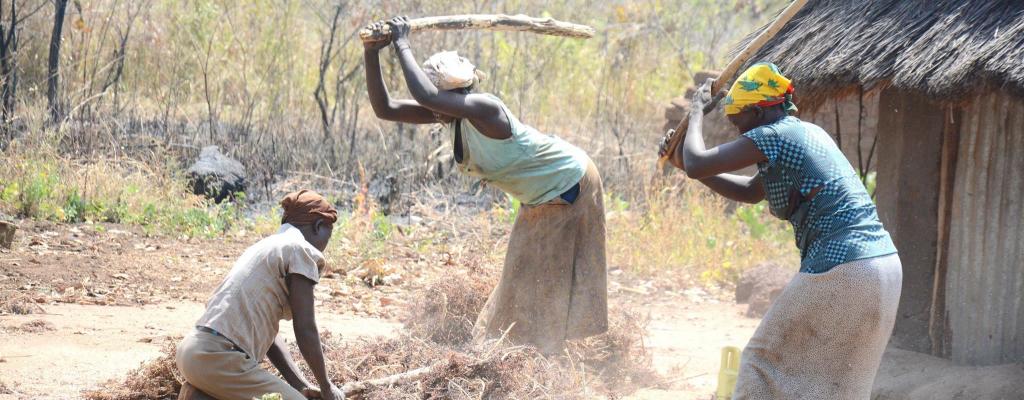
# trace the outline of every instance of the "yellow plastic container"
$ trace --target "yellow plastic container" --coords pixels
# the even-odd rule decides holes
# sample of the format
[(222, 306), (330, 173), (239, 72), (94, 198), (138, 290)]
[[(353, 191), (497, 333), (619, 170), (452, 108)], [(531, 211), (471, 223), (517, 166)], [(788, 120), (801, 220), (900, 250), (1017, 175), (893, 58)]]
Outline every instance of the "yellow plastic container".
[(731, 346), (722, 347), (721, 354), (721, 365), (718, 378), (718, 385), (716, 393), (716, 399), (720, 400), (731, 399), (735, 388), (739, 370), (741, 351), (739, 348)]

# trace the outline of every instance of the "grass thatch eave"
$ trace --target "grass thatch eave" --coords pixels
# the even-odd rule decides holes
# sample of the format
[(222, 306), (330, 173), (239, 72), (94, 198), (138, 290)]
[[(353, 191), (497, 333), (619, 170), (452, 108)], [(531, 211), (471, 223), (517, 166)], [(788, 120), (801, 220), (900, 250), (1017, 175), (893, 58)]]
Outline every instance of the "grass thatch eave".
[(994, 88), (999, 88), (1024, 97), (1024, 0), (811, 0), (783, 30), (753, 57), (752, 61), (774, 61), (796, 83), (798, 93), (815, 92), (815, 97), (853, 86), (876, 87), (880, 84), (900, 89), (918, 92), (944, 102), (953, 101)]

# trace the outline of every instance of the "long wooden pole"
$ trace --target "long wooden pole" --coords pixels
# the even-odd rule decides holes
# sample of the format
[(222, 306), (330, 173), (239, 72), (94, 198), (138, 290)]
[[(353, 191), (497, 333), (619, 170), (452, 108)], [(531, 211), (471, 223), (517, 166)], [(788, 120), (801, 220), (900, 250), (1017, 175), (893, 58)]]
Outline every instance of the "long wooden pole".
[[(783, 28), (803, 7), (808, 0), (795, 0), (760, 34), (755, 38), (738, 54), (732, 60), (725, 68), (712, 86), (711, 93), (716, 94), (724, 88), (731, 80), (745, 63)], [(665, 162), (671, 157), (685, 137), (689, 122), (689, 113), (679, 123), (669, 141), (668, 147), (669, 151), (658, 160), (659, 167), (663, 167)], [(699, 85), (703, 82), (695, 82)]]
[[(428, 17), (408, 20), (412, 31), (429, 30), (484, 30), (507, 31), (526, 31), (541, 34), (579, 38), (591, 38), (595, 33), (594, 29), (588, 26), (555, 20), (550, 18), (536, 18), (523, 15), (510, 15), (498, 14), (494, 15), (459, 15)], [(391, 34), (389, 25), (384, 25), (380, 30), (373, 30), (364, 28), (358, 33), (363, 41), (376, 41), (388, 38)]]

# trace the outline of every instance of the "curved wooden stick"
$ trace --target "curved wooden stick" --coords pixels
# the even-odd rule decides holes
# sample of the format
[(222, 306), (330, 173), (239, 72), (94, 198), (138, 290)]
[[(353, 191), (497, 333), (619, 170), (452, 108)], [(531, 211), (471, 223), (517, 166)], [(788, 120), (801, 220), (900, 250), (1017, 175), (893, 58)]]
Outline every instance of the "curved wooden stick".
[(341, 389), (347, 396), (353, 396), (367, 391), (374, 388), (383, 387), (388, 387), (417, 380), (425, 376), (432, 371), (431, 370), (442, 363), (438, 363), (430, 366), (415, 369), (398, 374), (382, 378), (363, 381), (355, 381), (344, 384)]
[[(753, 40), (738, 54), (731, 61), (716, 80), (711, 89), (711, 94), (716, 94), (724, 88), (753, 54), (759, 50), (781, 30), (800, 10), (806, 4), (808, 0), (795, 0), (761, 33)], [(668, 147), (669, 151), (665, 156), (659, 157), (658, 163), (659, 168), (663, 168), (665, 163), (670, 159), (685, 137), (689, 122), (689, 113), (679, 123), (669, 141)], [(695, 82), (695, 85), (700, 85), (704, 82)]]
[[(588, 26), (560, 21), (549, 18), (535, 18), (524, 15), (499, 15), (460, 15), (419, 18), (409, 20), (409, 24), (412, 31), (428, 30), (483, 30), (506, 31), (526, 31), (540, 34), (578, 38), (591, 38), (595, 33), (594, 29)], [(364, 41), (376, 41), (388, 39), (390, 35), (390, 29), (389, 25), (384, 25), (380, 30), (372, 30), (365, 28), (359, 31), (360, 38)]]

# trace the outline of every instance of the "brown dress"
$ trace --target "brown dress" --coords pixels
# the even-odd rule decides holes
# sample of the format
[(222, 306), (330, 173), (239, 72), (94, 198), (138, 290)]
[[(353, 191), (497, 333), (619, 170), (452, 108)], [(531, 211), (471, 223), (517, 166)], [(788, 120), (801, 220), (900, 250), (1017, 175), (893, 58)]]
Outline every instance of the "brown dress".
[(518, 215), (511, 234), (501, 279), (487, 301), (476, 322), (476, 336), (478, 340), (500, 337), (507, 330), (506, 338), (514, 343), (533, 345), (545, 353), (561, 353), (566, 340), (582, 338), (602, 333), (607, 330), (607, 288), (605, 242), (605, 225), (602, 181), (592, 160), (580, 182), (580, 192), (574, 204), (551, 202), (535, 206), (523, 206)]

